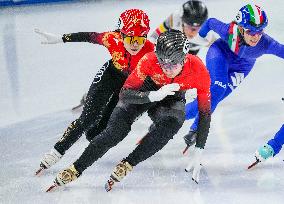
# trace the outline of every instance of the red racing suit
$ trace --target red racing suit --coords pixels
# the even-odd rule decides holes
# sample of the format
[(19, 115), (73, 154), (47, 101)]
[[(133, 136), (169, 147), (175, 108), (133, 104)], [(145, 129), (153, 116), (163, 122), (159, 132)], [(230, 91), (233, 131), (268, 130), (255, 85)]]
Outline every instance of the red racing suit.
[(123, 87), (122, 91), (120, 95), (121, 99), (129, 103), (133, 103), (140, 104), (150, 102), (148, 96), (150, 90), (141, 92), (140, 89), (143, 85), (147, 77), (150, 77), (157, 87), (159, 88), (166, 84), (177, 83), (181, 86), (179, 92), (180, 92), (195, 88), (197, 89), (198, 110), (200, 115), (199, 124), (197, 132), (197, 141), (196, 146), (199, 147), (204, 148), (208, 134), (210, 125), (211, 115), (211, 107), (210, 102), (211, 98), (210, 89), (210, 78), (209, 73), (206, 68), (202, 61), (196, 56), (188, 54), (186, 55), (183, 69), (180, 74), (173, 78), (168, 78), (164, 73), (160, 66), (157, 58), (155, 52), (150, 52), (145, 55), (139, 62), (136, 68), (130, 75), (127, 79)]

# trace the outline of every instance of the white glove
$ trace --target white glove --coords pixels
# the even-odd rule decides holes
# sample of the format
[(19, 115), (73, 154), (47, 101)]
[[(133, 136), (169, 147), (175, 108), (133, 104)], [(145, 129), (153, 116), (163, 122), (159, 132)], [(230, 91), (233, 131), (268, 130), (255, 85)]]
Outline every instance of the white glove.
[(173, 84), (168, 84), (161, 87), (159, 90), (155, 91), (150, 91), (149, 95), (148, 96), (149, 100), (152, 102), (159, 101), (163, 99), (167, 96), (170, 95), (174, 95), (176, 90), (177, 92), (180, 88), (179, 84), (175, 83), (171, 83)]
[(44, 37), (45, 39), (45, 41), (42, 41), (41, 44), (52, 44), (63, 43), (63, 40), (61, 35), (49, 33), (40, 31), (39, 29), (35, 29), (34, 31), (36, 31), (34, 32)]
[(187, 166), (185, 170), (187, 172), (193, 172), (192, 175), (192, 180), (196, 182), (198, 185), (199, 179), (199, 177), (200, 171), (202, 167), (201, 161), (202, 153), (204, 149), (203, 149), (196, 147), (195, 146), (194, 151), (192, 156), (191, 154), (190, 161)]

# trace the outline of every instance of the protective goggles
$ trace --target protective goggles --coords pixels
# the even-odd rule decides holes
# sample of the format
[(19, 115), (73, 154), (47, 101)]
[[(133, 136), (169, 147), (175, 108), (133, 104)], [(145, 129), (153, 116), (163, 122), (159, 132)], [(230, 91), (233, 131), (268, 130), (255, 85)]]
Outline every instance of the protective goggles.
[(195, 25), (197, 26), (193, 25), (192, 25), (185, 23), (183, 23), (183, 27), (186, 28), (192, 32), (199, 31), (201, 27), (202, 26), (197, 25), (199, 26)]
[(123, 38), (124, 42), (131, 45), (135, 43), (137, 43), (139, 45), (143, 45), (145, 42), (147, 38), (147, 36), (130, 36), (124, 35)]
[(183, 61), (182, 63), (178, 63), (166, 62), (159, 62), (162, 68), (168, 70), (174, 70), (182, 66), (183, 66)]
[(262, 35), (264, 31), (263, 30), (263, 29), (256, 31), (254, 31), (247, 29), (244, 28), (245, 33), (251, 36), (260, 35)]

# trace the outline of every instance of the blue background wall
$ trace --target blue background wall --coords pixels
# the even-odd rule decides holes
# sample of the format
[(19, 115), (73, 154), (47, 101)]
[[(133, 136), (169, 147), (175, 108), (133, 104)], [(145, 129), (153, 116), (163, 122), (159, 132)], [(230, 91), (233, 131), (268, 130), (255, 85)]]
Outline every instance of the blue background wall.
[(77, 0), (0, 0), (0, 6), (7, 6), (20, 5), (27, 4), (44, 3), (56, 2), (65, 1), (79, 1)]

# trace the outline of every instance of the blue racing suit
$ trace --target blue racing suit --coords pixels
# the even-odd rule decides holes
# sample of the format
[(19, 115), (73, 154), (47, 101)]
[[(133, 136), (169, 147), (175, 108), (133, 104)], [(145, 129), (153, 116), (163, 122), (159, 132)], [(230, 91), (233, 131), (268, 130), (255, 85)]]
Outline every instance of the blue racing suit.
[(284, 126), (283, 124), (279, 131), (275, 134), (274, 138), (269, 140), (267, 143), (268, 144), (272, 147), (274, 151), (274, 155), (273, 156), (277, 155), (280, 151), (284, 143)]
[[(206, 56), (206, 65), (210, 74), (211, 80), (211, 110), (213, 113), (215, 109), (220, 101), (221, 101), (231, 93), (244, 79), (252, 69), (256, 61), (256, 59), (264, 54), (272, 54), (282, 58), (284, 58), (284, 45), (279, 43), (269, 36), (264, 33), (256, 46), (250, 46), (246, 44), (239, 31), (235, 22), (226, 24), (214, 18), (210, 18), (204, 23), (199, 32), (200, 37), (206, 37), (207, 33), (212, 30), (220, 35), (220, 39), (216, 40), (210, 47)], [(186, 120), (196, 118), (190, 129), (195, 130), (197, 129), (198, 121), (198, 113), (197, 100), (194, 100), (193, 102), (186, 104)]]

